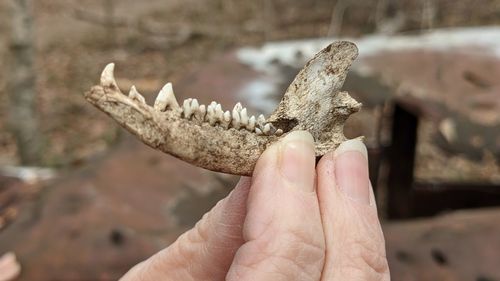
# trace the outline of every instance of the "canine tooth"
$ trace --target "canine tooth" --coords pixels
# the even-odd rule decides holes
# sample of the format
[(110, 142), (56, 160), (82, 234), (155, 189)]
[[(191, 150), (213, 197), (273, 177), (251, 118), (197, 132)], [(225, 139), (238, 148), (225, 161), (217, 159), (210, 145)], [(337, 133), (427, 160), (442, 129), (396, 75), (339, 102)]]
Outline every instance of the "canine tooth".
[(255, 116), (251, 116), (248, 121), (248, 124), (246, 125), (246, 129), (250, 131), (253, 131), (255, 127), (256, 121), (256, 120)]
[(283, 130), (281, 129), (277, 129), (275, 133), (276, 136), (281, 136), (283, 134)]
[(242, 126), (245, 126), (245, 128), (248, 124), (249, 120), (247, 112), (247, 109), (245, 108), (243, 108), (240, 113), (241, 122)]
[(145, 105), (145, 98), (139, 93), (134, 85), (132, 86), (131, 86), (128, 97), (131, 99), (135, 100), (141, 103), (144, 103)]
[(118, 88), (114, 76), (114, 69), (115, 65), (114, 63), (110, 63), (108, 64), (107, 64), (102, 72), (100, 80), (102, 86), (105, 87), (115, 87), (117, 90)]
[(168, 108), (176, 109), (180, 107), (175, 97), (173, 90), (172, 84), (170, 82), (166, 84), (165, 84), (161, 90), (160, 91), (154, 103), (154, 108), (160, 111), (164, 111)]
[(184, 116), (186, 119), (190, 119), (194, 112), (191, 107), (191, 103), (192, 99), (191, 98), (187, 98), (189, 99), (184, 100), (183, 104), (183, 108)]
[(257, 127), (256, 126), (255, 131), (257, 135), (262, 135), (263, 134), (262, 130)]

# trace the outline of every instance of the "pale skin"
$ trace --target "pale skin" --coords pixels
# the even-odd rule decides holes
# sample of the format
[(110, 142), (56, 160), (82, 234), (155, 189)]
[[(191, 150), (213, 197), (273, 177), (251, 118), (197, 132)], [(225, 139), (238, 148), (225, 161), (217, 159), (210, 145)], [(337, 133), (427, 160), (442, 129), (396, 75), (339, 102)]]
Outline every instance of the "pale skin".
[(358, 140), (351, 140), (344, 143), (334, 152), (326, 153), (316, 166), (312, 136), (303, 130), (288, 134), (284, 139), (268, 148), (259, 159), (251, 178), (242, 177), (233, 191), (210, 211), (190, 230), (178, 238), (173, 244), (134, 267), (123, 277), (121, 281), (186, 280), (360, 280), (391, 280), (385, 253), (385, 244), (368, 175), (366, 147)]

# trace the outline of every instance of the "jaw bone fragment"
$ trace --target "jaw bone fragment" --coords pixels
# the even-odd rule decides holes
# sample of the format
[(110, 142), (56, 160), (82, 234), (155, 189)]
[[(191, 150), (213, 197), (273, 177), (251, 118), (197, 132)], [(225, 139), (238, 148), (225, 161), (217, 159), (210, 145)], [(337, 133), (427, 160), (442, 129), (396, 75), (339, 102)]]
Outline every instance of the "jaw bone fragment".
[(321, 51), (301, 70), (285, 93), (282, 100), (273, 114), (267, 119), (262, 115), (249, 117), (246, 109), (238, 102), (232, 111), (223, 111), (220, 104), (213, 102), (207, 106), (198, 104), (197, 99), (187, 99), (180, 107), (176, 99), (170, 83), (166, 84), (160, 92), (153, 107), (146, 104), (134, 86), (129, 97), (122, 94), (114, 79), (114, 64), (107, 65), (101, 76), (101, 84), (93, 87), (84, 95), (88, 101), (106, 113), (149, 146), (169, 154), (200, 167), (215, 171), (240, 175), (251, 175), (256, 162), (263, 151), (288, 133), (295, 130), (307, 130), (314, 136), (316, 156), (321, 156), (334, 149), (346, 139), (343, 133), (343, 125), (349, 115), (359, 110), (361, 105), (346, 93), (340, 91), (352, 61), (357, 57), (357, 48), (353, 43), (342, 41), (333, 43)]

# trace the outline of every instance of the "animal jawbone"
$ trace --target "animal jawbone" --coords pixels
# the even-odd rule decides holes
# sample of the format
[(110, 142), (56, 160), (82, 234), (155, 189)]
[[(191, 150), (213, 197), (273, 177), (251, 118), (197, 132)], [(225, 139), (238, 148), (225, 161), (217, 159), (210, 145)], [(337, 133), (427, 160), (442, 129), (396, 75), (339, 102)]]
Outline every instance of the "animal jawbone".
[(249, 115), (246, 109), (238, 102), (231, 111), (224, 111), (219, 103), (213, 102), (207, 106), (200, 104), (197, 99), (187, 98), (181, 105), (177, 101), (171, 83), (167, 83), (160, 91), (153, 106), (147, 105), (143, 96), (132, 86), (127, 97), (121, 92), (113, 77), (114, 63), (108, 64), (102, 72), (100, 84), (93, 87), (84, 95), (87, 100), (110, 116), (149, 146), (174, 156), (197, 166), (215, 171), (240, 175), (251, 175), (258, 158), (267, 147), (294, 130), (307, 130), (314, 136), (316, 156), (321, 156), (334, 149), (346, 139), (343, 133), (343, 125), (349, 115), (359, 110), (361, 105), (344, 92), (340, 91), (350, 66), (357, 55), (357, 48), (353, 43), (342, 41), (333, 43), (321, 51), (301, 70), (287, 90), (276, 111), (267, 119), (262, 115), (257, 117)]

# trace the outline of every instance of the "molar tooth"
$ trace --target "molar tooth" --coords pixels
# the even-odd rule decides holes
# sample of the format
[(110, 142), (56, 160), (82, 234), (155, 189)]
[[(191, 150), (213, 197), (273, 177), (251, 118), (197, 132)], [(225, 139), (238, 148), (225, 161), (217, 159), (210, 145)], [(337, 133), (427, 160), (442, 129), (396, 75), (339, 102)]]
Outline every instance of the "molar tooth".
[[(199, 105), (198, 107), (194, 109), (194, 115), (197, 120), (201, 122), (203, 122), (205, 117), (206, 112), (206, 108), (205, 105)], [(193, 100), (192, 104), (193, 106), (193, 103), (197, 103), (197, 101)]]
[(165, 84), (161, 90), (160, 91), (154, 103), (154, 108), (160, 111), (164, 111), (168, 108), (177, 109), (179, 108), (179, 105), (174, 94), (172, 85), (169, 81), (169, 83)]
[(261, 135), (263, 135), (263, 133), (261, 129), (257, 127), (255, 129), (255, 133), (260, 136)]
[(217, 104), (215, 107), (215, 114), (218, 122), (220, 123), (224, 121), (224, 110), (223, 112), (221, 104)]
[(275, 133), (276, 136), (281, 136), (283, 134), (283, 130), (281, 129), (277, 129)]
[(114, 63), (110, 63), (108, 64), (107, 64), (102, 72), (100, 80), (102, 86), (105, 87), (114, 87), (118, 90), (119, 90), (114, 77), (114, 69), (115, 65)]
[(269, 135), (271, 134), (271, 127), (270, 123), (268, 123), (264, 125), (263, 130), (262, 130), (264, 134)]
[(246, 129), (250, 131), (254, 131), (255, 126), (256, 122), (256, 120), (255, 116), (251, 116), (248, 121), (248, 124), (246, 125)]
[(241, 103), (237, 102), (232, 111), (232, 127), (234, 127), (236, 129), (240, 129), (241, 125), (241, 118), (240, 113), (242, 109)]
[(224, 112), (223, 117), (221, 123), (222, 127), (225, 127), (223, 128), (228, 129), (230, 124), (231, 124), (231, 113), (229, 111), (225, 111), (227, 112)]
[(234, 109), (233, 108), (232, 115), (232, 121), (231, 123), (233, 128), (238, 129), (240, 129), (241, 125), (240, 120), (240, 116), (238, 111)]
[(246, 127), (248, 124), (249, 120), (247, 112), (247, 109), (245, 108), (243, 108), (240, 113), (241, 123), (242, 126)]
[(213, 104), (212, 102), (209, 106), (208, 104), (206, 118), (210, 125), (214, 126), (217, 120), (215, 112), (215, 108)]
[(131, 99), (139, 102), (145, 104), (145, 98), (139, 93), (134, 85), (132, 86), (131, 86), (128, 97)]
[(194, 112), (193, 111), (191, 107), (191, 104), (192, 98), (187, 98), (189, 99), (185, 99), (183, 103), (183, 108), (184, 118), (189, 119), (190, 119)]
[(190, 104), (191, 110), (193, 113), (197, 113), (196, 112), (199, 107), (199, 104), (197, 99), (192, 99), (191, 103)]
[(262, 114), (260, 114), (257, 119), (257, 124), (261, 127), (263, 127), (265, 124), (265, 116)]

